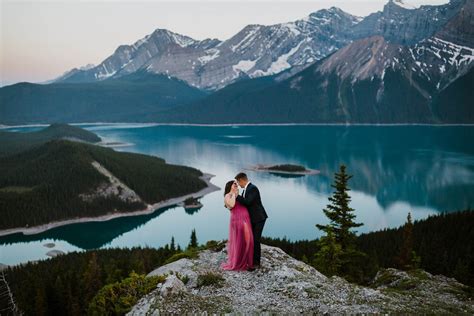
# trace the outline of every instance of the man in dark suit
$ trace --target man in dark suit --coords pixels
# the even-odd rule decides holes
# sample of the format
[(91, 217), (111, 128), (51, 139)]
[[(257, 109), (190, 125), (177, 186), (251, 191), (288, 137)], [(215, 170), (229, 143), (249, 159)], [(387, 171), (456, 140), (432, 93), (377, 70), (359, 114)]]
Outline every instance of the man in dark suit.
[(261, 249), (260, 242), (264, 225), (266, 220), (268, 217), (262, 203), (259, 190), (256, 186), (249, 182), (247, 175), (244, 173), (238, 173), (235, 178), (239, 185), (243, 190), (242, 194), (236, 197), (237, 201), (247, 207), (251, 222), (254, 241), (254, 255), (253, 257), (254, 267), (249, 269), (251, 271), (260, 267)]

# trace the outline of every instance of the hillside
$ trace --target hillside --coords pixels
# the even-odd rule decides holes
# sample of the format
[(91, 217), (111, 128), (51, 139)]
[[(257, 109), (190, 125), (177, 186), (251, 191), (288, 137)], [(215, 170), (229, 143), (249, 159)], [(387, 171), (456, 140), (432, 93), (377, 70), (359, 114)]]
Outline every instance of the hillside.
[(13, 132), (0, 130), (0, 156), (17, 153), (31, 147), (40, 145), (54, 139), (70, 139), (92, 143), (95, 143), (101, 141), (100, 137), (93, 133), (84, 129), (66, 124), (54, 123), (47, 127), (38, 131), (25, 133), (19, 132)]
[(207, 313), (261, 313), (280, 314), (297, 313), (336, 314), (381, 313), (422, 314), (441, 314), (474, 313), (474, 306), (468, 294), (468, 287), (452, 279), (439, 275), (435, 276), (421, 270), (408, 273), (394, 269), (380, 270), (369, 287), (352, 284), (337, 276), (326, 277), (311, 266), (294, 259), (278, 248), (262, 245), (262, 269), (254, 272), (223, 271), (218, 266), (227, 258), (225, 249), (213, 249), (201, 251), (196, 258), (185, 258), (160, 267), (147, 275), (156, 276), (167, 274), (166, 281), (139, 301), (127, 315)]
[(33, 123), (76, 122), (122, 122), (149, 121), (149, 116), (156, 112), (173, 106), (185, 104), (203, 97), (206, 93), (179, 80), (160, 74), (152, 74), (145, 71), (139, 71), (124, 77), (89, 83), (77, 83), (73, 84), (63, 83), (42, 84), (22, 83), (0, 88), (0, 123), (8, 125)]
[(195, 193), (207, 187), (200, 171), (189, 167), (168, 164), (161, 158), (139, 154), (123, 152), (117, 152), (112, 149), (93, 145), (65, 140), (52, 140), (40, 146), (34, 147), (20, 153), (0, 158), (0, 215), (2, 219), (0, 229), (30, 227), (57, 221), (86, 217), (95, 217), (147, 209), (152, 212), (151, 204), (170, 199)]

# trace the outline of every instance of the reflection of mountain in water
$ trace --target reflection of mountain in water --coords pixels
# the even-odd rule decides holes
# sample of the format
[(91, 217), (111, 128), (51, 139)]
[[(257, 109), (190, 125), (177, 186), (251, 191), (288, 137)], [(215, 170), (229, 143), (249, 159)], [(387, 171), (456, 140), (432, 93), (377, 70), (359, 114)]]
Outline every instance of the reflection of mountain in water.
[(71, 244), (85, 250), (98, 248), (102, 247), (123, 234), (137, 228), (152, 219), (160, 215), (173, 207), (160, 209), (151, 214), (118, 218), (102, 222), (92, 222), (73, 224), (52, 229), (39, 234), (31, 235), (24, 235), (20, 233), (2, 237), (0, 237), (0, 245), (11, 244), (18, 242), (27, 242), (47, 239), (62, 240), (66, 241)]
[(239, 146), (213, 146), (214, 142), (220, 141), (228, 131), (226, 127), (179, 129), (170, 127), (164, 134), (173, 136), (168, 142), (169, 157), (176, 157), (182, 149), (180, 145), (186, 146), (186, 153), (200, 146), (200, 156), (210, 156), (220, 161), (240, 161), (242, 166), (258, 163), (294, 163), (321, 170), (321, 175), (307, 177), (303, 180), (311, 190), (327, 194), (333, 190), (330, 186), (334, 173), (342, 162), (347, 165), (349, 173), (355, 176), (351, 180), (352, 189), (374, 196), (382, 207), (386, 208), (391, 204), (398, 201), (404, 201), (414, 206), (426, 206), (442, 211), (465, 209), (473, 204), (471, 198), (474, 194), (474, 147), (469, 139), (474, 139), (473, 128), (465, 126), (451, 126), (447, 128), (432, 126), (296, 126), (289, 127), (247, 126), (231, 131), (236, 135), (254, 135), (250, 138), (238, 138), (228, 139), (228, 143)]
[[(353, 190), (358, 190), (376, 197), (377, 201), (385, 208), (397, 201), (405, 201), (415, 206), (426, 206), (445, 211), (464, 209), (472, 205), (474, 193), (474, 174), (473, 147), (469, 139), (473, 139), (472, 127), (450, 127), (449, 131), (438, 127), (424, 126), (381, 126), (377, 127), (359, 126), (344, 127), (336, 126), (321, 126), (317, 127), (296, 127), (292, 130), (283, 130), (281, 134), (261, 141), (257, 145), (280, 153), (286, 150), (300, 160), (296, 162), (311, 168), (320, 169), (322, 174), (316, 177), (307, 177), (305, 180), (310, 188), (322, 193), (332, 192), (330, 185), (334, 173), (342, 162), (347, 165), (349, 173), (355, 176), (350, 181)], [(306, 139), (303, 143), (292, 144), (282, 148), (280, 141), (282, 137), (287, 140), (294, 139)], [(447, 137), (446, 133), (453, 133), (453, 129), (457, 131), (459, 137)]]

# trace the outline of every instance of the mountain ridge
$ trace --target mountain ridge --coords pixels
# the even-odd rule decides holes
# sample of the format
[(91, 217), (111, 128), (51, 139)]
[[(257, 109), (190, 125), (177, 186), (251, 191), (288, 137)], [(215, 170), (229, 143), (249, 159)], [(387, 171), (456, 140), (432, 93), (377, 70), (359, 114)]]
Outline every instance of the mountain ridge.
[[(249, 25), (226, 41), (208, 39), (201, 41), (160, 29), (131, 45), (120, 46), (104, 63), (66, 78), (66, 83), (49, 84), (42, 88), (27, 83), (17, 90), (7, 87), (0, 88), (0, 114), (3, 124), (34, 123), (45, 119), (70, 122), (111, 121), (214, 124), (271, 123), (419, 123), (434, 124), (474, 122), (474, 112), (469, 105), (473, 95), (467, 88), (472, 81), (471, 71), (474, 59), (474, 7), (473, 1), (451, 0), (448, 4), (406, 9), (391, 1), (385, 5), (384, 10), (370, 15), (362, 20), (334, 7), (313, 12), (305, 19), (266, 26), (255, 24)], [(70, 89), (84, 84), (86, 95), (75, 95), (72, 99), (80, 113), (50, 113), (51, 104), (58, 108), (71, 102), (64, 96), (52, 99), (46, 104), (40, 102), (46, 97), (37, 90), (66, 86)], [(154, 76), (163, 78), (180, 85), (166, 93), (156, 87), (139, 88), (140, 80)], [(110, 83), (122, 83), (119, 100), (113, 101), (116, 95), (108, 90), (101, 90), (93, 95), (91, 91), (92, 87), (108, 87)], [(225, 113), (228, 107), (240, 108), (231, 117)], [(452, 106), (449, 96), (456, 96), (460, 106)], [(101, 77), (108, 77), (102, 81), (87, 82), (88, 78)], [(123, 81), (135, 76), (134, 86)], [(18, 112), (25, 104), (31, 106), (23, 113)], [(130, 63), (130, 56), (141, 62), (137, 64)], [(146, 40), (159, 38), (156, 43)], [(120, 72), (110, 66), (118, 65)], [(127, 90), (126, 98), (120, 95)]]
[(361, 20), (337, 8), (333, 7), (314, 12), (302, 19), (296, 21), (269, 25), (252, 24), (245, 27), (229, 39), (222, 41), (215, 39), (195, 40), (189, 37), (160, 28), (131, 45), (120, 45), (112, 54), (94, 68), (83, 70), (77, 68), (56, 79), (56, 82), (75, 82), (94, 81), (121, 75), (142, 69), (157, 73), (164, 73), (186, 81), (191, 85), (203, 89), (215, 90), (237, 80), (242, 76), (260, 76), (274, 74), (291, 67), (309, 64), (348, 43), (349, 39), (346, 35), (349, 28)]
[(118, 77), (142, 69), (156, 73), (163, 73), (183, 80), (196, 87), (206, 90), (216, 90), (242, 78), (272, 75), (293, 67), (297, 70), (322, 58), (355, 40), (376, 35), (381, 35), (388, 40), (410, 45), (432, 36), (453, 17), (466, 0), (452, 0), (447, 5), (427, 5), (408, 9), (399, 2), (390, 0), (381, 11), (373, 13), (364, 18), (352, 15), (336, 7), (318, 10), (299, 20), (269, 25), (249, 24), (227, 40), (212, 39), (196, 40), (184, 35), (158, 28), (150, 34), (130, 45), (121, 45), (108, 57), (93, 68), (87, 67), (83, 70), (76, 68), (57, 78), (55, 82), (80, 82), (97, 81), (112, 77)]

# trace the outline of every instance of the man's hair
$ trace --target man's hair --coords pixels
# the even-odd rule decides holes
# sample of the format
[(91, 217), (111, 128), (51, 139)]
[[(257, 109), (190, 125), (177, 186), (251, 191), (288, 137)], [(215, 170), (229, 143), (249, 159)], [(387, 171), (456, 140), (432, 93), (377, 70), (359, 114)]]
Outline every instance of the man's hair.
[(239, 181), (239, 180), (243, 179), (241, 180), (248, 180), (247, 175), (245, 173), (242, 172), (238, 173), (235, 177), (235, 179)]

